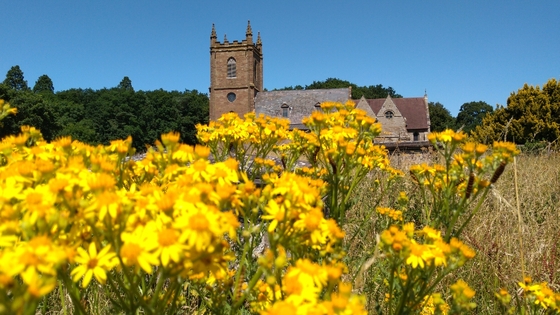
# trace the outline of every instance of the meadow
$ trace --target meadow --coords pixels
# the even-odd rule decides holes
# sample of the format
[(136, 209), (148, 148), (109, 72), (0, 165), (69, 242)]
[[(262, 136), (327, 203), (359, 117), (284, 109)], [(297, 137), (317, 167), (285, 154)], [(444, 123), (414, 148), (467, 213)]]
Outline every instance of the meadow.
[[(291, 131), (287, 120), (247, 114), (243, 119), (232, 112), (209, 124), (197, 126), (198, 146), (181, 144), (177, 133), (166, 133), (141, 160), (129, 159), (134, 153), (131, 138), (112, 141), (108, 146), (90, 146), (65, 137), (47, 143), (37, 129), (23, 126), (21, 133), (4, 138), (0, 147), (0, 314), (480, 314), (557, 314), (560, 307), (556, 276), (558, 161), (557, 153), (522, 154), (514, 144), (500, 141), (488, 146), (470, 141), (466, 134), (449, 130), (428, 135), (435, 149), (418, 155), (391, 155), (373, 142), (382, 127), (351, 103), (326, 103), (304, 121), (310, 132)], [(3, 102), (1, 118), (17, 111)]]
[[(451, 275), (447, 283), (459, 278), (463, 279), (476, 291), (475, 300), (477, 307), (473, 314), (501, 314), (505, 311), (496, 295), (503, 288), (512, 296), (512, 304), (522, 304), (523, 292), (517, 284), (523, 281), (524, 274), (537, 282), (546, 282), (557, 292), (559, 288), (558, 275), (560, 268), (560, 215), (558, 211), (560, 207), (560, 153), (547, 151), (522, 152), (516, 159), (517, 180), (514, 176), (514, 164), (508, 165), (499, 181), (493, 185), (492, 192), (464, 232), (464, 239), (476, 252), (476, 257), (461, 270)], [(391, 157), (391, 165), (406, 173), (412, 165), (426, 162), (434, 163), (441, 159), (435, 152), (426, 152), (421, 154), (400, 154)], [(358, 193), (359, 197), (349, 216), (359, 218), (375, 205), (376, 196), (369, 182), (364, 182)], [(421, 200), (416, 186), (407, 178), (400, 183), (399, 190), (406, 191), (410, 198), (410, 202), (407, 215), (413, 220), (421, 215)], [(377, 240), (376, 235), (381, 232), (372, 226), (353, 246), (360, 248), (373, 248)], [(360, 287), (365, 292), (375, 292), (375, 283), (369, 287)], [(521, 226), (519, 219), (517, 208), (518, 197), (521, 216)], [(374, 300), (379, 297), (369, 294), (368, 299)], [(514, 314), (521, 313), (520, 308), (515, 308)], [(360, 251), (350, 251), (358, 256)]]

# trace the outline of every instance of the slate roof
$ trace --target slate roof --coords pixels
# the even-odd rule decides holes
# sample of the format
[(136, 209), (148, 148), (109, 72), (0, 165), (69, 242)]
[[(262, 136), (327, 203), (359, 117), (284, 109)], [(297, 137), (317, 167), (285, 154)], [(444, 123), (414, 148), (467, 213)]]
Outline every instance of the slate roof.
[(351, 92), (350, 88), (340, 88), (338, 89), (294, 90), (280, 91), (269, 91), (256, 93), (255, 102), (255, 112), (258, 116), (260, 113), (273, 117), (282, 117), (282, 106), (288, 107), (289, 111), (288, 118), (292, 126), (300, 128), (301, 124), (303, 118), (309, 116), (316, 109), (316, 105), (326, 101), (345, 102), (351, 98)]
[[(428, 115), (425, 101), (423, 97), (418, 97), (414, 98), (390, 98), (401, 112), (402, 116), (406, 118), (407, 128), (409, 130), (424, 129), (428, 129)], [(381, 99), (366, 99), (366, 100), (372, 109), (374, 113), (378, 114), (383, 105), (386, 100), (385, 98)], [(357, 103), (361, 100), (353, 100)]]

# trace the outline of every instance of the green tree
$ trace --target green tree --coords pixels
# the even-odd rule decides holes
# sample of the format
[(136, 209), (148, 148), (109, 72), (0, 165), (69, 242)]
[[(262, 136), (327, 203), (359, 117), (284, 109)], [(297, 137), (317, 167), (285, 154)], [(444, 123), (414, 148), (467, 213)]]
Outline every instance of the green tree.
[(125, 76), (121, 81), (117, 87), (119, 89), (125, 90), (128, 91), (134, 91), (134, 89), (132, 85), (132, 82), (128, 76)]
[(494, 112), (490, 113), (484, 117), (482, 124), (476, 127), (472, 134), (479, 141), (488, 143), (498, 140), (503, 140), (512, 141), (521, 144), (528, 142), (537, 142), (541, 141), (552, 142), (560, 138), (560, 83), (554, 79), (550, 79), (543, 87), (542, 89), (538, 86), (530, 86), (526, 84), (516, 92), (512, 92), (507, 101), (507, 107), (498, 107)]
[(455, 118), (451, 114), (448, 109), (444, 107), (444, 105), (438, 102), (434, 103), (435, 102), (429, 102), (428, 105), (430, 117), (430, 125), (431, 123), (430, 130), (433, 132), (438, 132), (442, 131), (446, 129), (455, 129), (456, 124), (455, 123)]
[[(5, 99), (10, 102), (11, 106), (17, 108), (17, 114), (6, 117), (3, 121), (4, 126), (0, 132), (0, 139), (8, 135), (19, 134), (21, 126), (32, 126), (40, 130), (47, 141), (53, 140), (58, 132), (59, 128), (57, 123), (58, 117), (57, 103), (49, 98), (45, 98), (35, 94), (29, 90), (25, 91), (18, 91), (11, 89)], [(0, 88), (0, 97), (5, 94)]]
[(18, 65), (15, 66), (11, 67), (11, 69), (7, 72), (6, 77), (3, 83), (12, 89), (19, 91), (22, 91), (29, 90), (26, 79), (25, 81), (23, 72)]
[(351, 97), (354, 99), (358, 99), (363, 96), (367, 99), (385, 98), (389, 95), (394, 98), (402, 98), (402, 96), (396, 93), (396, 91), (391, 87), (384, 88), (381, 84), (376, 85), (364, 86), (359, 86), (355, 84), (348, 81), (335, 78), (329, 78), (323, 81), (315, 81), (311, 84), (304, 87), (300, 85), (293, 87), (286, 87), (278, 90), (293, 90), (324, 89), (345, 88), (352, 87), (352, 93)]
[(481, 101), (473, 102), (465, 103), (461, 106), (458, 114), (456, 120), (456, 124), (458, 128), (462, 127), (464, 132), (469, 133), (482, 123), (483, 118), (489, 113), (493, 112), (493, 107), (485, 102)]
[(53, 94), (54, 92), (54, 86), (52, 81), (48, 75), (44, 74), (39, 77), (35, 84), (33, 88), (33, 92), (36, 93), (44, 93)]

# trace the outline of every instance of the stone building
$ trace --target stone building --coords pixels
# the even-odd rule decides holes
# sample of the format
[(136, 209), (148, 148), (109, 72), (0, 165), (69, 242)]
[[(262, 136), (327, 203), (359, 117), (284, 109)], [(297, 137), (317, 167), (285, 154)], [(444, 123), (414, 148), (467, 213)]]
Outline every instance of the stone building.
[[(213, 24), (210, 39), (210, 112), (210, 120), (216, 120), (223, 114), (229, 112), (235, 112), (241, 115), (253, 111), (257, 114), (263, 113), (269, 116), (284, 117), (290, 120), (292, 128), (304, 129), (302, 118), (310, 115), (312, 111), (320, 109), (319, 104), (325, 101), (345, 102), (351, 98), (351, 88), (309, 90), (263, 91), (263, 58), (262, 41), (259, 33), (254, 43), (250, 21), (247, 26), (245, 40), (229, 42), (224, 34), (224, 42), (218, 42), (215, 28)], [(430, 128), (427, 95), (423, 97), (411, 98), (362, 99), (354, 100), (358, 108), (365, 110), (382, 124), (383, 133), (376, 142), (390, 143), (405, 142), (425, 142)]]
[(375, 141), (382, 142), (411, 141), (415, 142), (422, 141), (427, 141), (427, 135), (430, 130), (430, 123), (427, 94), (423, 97), (407, 98), (392, 98), (388, 96), (384, 99), (366, 99), (363, 97), (359, 100), (354, 100), (358, 108), (365, 110), (371, 117), (375, 117), (382, 126), (382, 134)]

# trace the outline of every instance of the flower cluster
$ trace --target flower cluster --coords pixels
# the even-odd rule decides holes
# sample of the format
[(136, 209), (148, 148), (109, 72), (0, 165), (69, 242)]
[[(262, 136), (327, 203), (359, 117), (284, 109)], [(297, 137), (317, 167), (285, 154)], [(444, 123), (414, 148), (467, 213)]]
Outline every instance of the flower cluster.
[[(513, 143), (498, 142), (494, 143), (492, 151), (488, 153), (488, 146), (472, 142), (467, 142), (465, 133), (447, 130), (437, 133), (431, 133), (428, 137), (443, 158), (443, 163), (431, 165), (425, 164), (415, 165), (410, 168), (411, 177), (421, 189), (422, 196), (426, 205), (423, 219), (425, 224), (441, 229), (446, 229), (446, 240), (450, 240), (454, 236), (458, 236), (479, 208), (481, 202), (489, 191), (491, 184), (495, 183), (503, 173), (506, 166), (519, 152)], [(477, 204), (474, 210), (470, 210), (470, 204)], [(460, 220), (464, 220), (462, 226), (456, 226)]]
[[(551, 310), (556, 312), (560, 312), (560, 293), (556, 293), (550, 288), (546, 282), (538, 283), (534, 283), (530, 277), (525, 277), (523, 281), (518, 283), (519, 287), (523, 290), (523, 293), (525, 297), (531, 305), (533, 307), (546, 310)], [(506, 290), (506, 293), (501, 295), (508, 295)]]
[[(287, 121), (249, 115), (243, 121), (233, 115), (225, 115), (220, 122), (199, 130), (199, 137), (209, 142), (209, 147), (181, 145), (178, 133), (165, 133), (140, 161), (130, 160), (132, 139), (116, 140), (105, 146), (90, 146), (66, 137), (47, 144), (37, 129), (25, 126), (20, 134), (6, 137), (0, 145), (0, 308), (15, 313), (32, 313), (43, 297), (55, 289), (58, 283), (66, 287), (91, 287), (92, 282), (112, 298), (113, 307), (126, 313), (155, 313), (162, 308), (173, 314), (185, 301), (181, 288), (187, 287), (211, 298), (205, 302), (210, 310), (217, 311), (227, 306), (234, 313), (252, 304), (255, 312), (272, 312), (284, 303), (311, 312), (316, 306), (333, 313), (363, 312), (364, 304), (341, 279), (345, 265), (340, 261), (344, 255), (340, 245), (345, 234), (335, 221), (324, 216), (323, 197), (326, 183), (321, 180), (281, 171), (268, 157), (268, 153), (283, 139), (287, 138)], [(68, 289), (77, 313), (88, 312), (80, 302), (86, 290)], [(249, 161), (261, 169), (258, 182), (251, 180), (251, 174), (242, 171)], [(265, 254), (259, 258), (257, 246), (264, 243)], [(239, 158), (254, 152), (253, 160)]]
[[(364, 299), (352, 294), (352, 288), (351, 284), (345, 282), (341, 282), (342, 271), (341, 266), (331, 265), (321, 265), (305, 259), (297, 261), (296, 265), (288, 268), (285, 274), (282, 278), (282, 294), (286, 297), (282, 300), (274, 299), (274, 294), (270, 294), (275, 301), (265, 310), (260, 313), (264, 315), (299, 314), (367, 314), (364, 308)], [(327, 287), (331, 288), (326, 298), (321, 298), (322, 292)], [(335, 285), (338, 284), (338, 291), (331, 292)], [(271, 288), (262, 289), (267, 291), (272, 292)]]
[(177, 144), (178, 138), (174, 133), (162, 136), (167, 151), (150, 151), (146, 160), (134, 162), (125, 158), (131, 151), (131, 139), (114, 141), (107, 147), (91, 147), (64, 137), (50, 144), (43, 141), (40, 133), (33, 128), (24, 127), (20, 135), (8, 137), (2, 141), (4, 165), (0, 167), (1, 178), (0, 185), (2, 209), (0, 230), (1, 236), (0, 267), (1, 289), (21, 293), (21, 300), (3, 302), (17, 308), (26, 305), (25, 299), (39, 298), (54, 289), (57, 277), (65, 278), (64, 271), (66, 264), (73, 266), (70, 275), (74, 282), (81, 281), (84, 288), (94, 279), (102, 285), (107, 281), (107, 273), (115, 268), (131, 275), (141, 269), (148, 275), (157, 270), (187, 277), (225, 269), (231, 258), (224, 235), (234, 240), (239, 223), (233, 211), (239, 202), (237, 162), (233, 160), (212, 164), (207, 161), (208, 151)]
[[(229, 156), (240, 162), (240, 169), (247, 172), (252, 171), (252, 161), (256, 158), (267, 159), (272, 150), (281, 142), (288, 139), (289, 127), (289, 120), (280, 118), (274, 118), (262, 115), (257, 116), (253, 113), (246, 114), (242, 120), (236, 113), (226, 113), (216, 121), (212, 121), (207, 125), (197, 125), (197, 138), (203, 144), (209, 147), (213, 157), (218, 161), (225, 161)], [(255, 177), (262, 174), (256, 173)]]
[[(461, 266), (467, 261), (475, 257), (475, 251), (459, 240), (454, 238), (448, 243), (442, 239), (441, 232), (429, 227), (425, 227), (421, 230), (415, 230), (413, 223), (406, 223), (402, 229), (394, 225), (381, 233), (380, 240), (380, 245), (383, 253), (392, 259), (404, 262), (413, 269), (419, 268), (436, 267), (442, 266), (451, 270)], [(424, 242), (420, 242), (415, 236), (419, 236)]]
[(430, 227), (425, 227), (420, 230), (416, 230), (413, 223), (406, 223), (401, 227), (394, 225), (381, 233), (379, 246), (384, 258), (387, 273), (384, 280), (386, 287), (386, 297), (384, 302), (387, 312), (391, 314), (400, 314), (410, 312), (414, 310), (421, 310), (423, 314), (445, 313), (448, 308), (439, 295), (437, 295), (431, 291), (438, 283), (444, 275), (448, 274), (462, 266), (476, 255), (474, 250), (456, 238), (452, 238), (450, 242), (446, 242), (442, 237), (441, 232)]
[(295, 130), (288, 135), (289, 142), (279, 145), (277, 150), (287, 170), (293, 170), (298, 159), (303, 156), (312, 166), (304, 171), (307, 176), (323, 179), (327, 184), (327, 198), (326, 206), (329, 211), (328, 215), (340, 223), (344, 221), (346, 210), (349, 206), (349, 199), (357, 184), (371, 171), (380, 170), (389, 174), (394, 177), (402, 175), (399, 171), (392, 169), (389, 165), (389, 161), (385, 147), (374, 144), (374, 139), (381, 133), (381, 126), (363, 110), (356, 109), (354, 102), (349, 101), (345, 103), (327, 102), (321, 104), (321, 110), (314, 111), (311, 116), (302, 120), (310, 132)]

